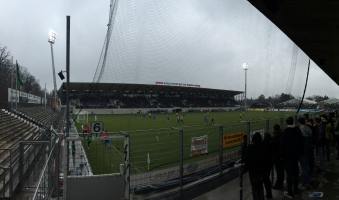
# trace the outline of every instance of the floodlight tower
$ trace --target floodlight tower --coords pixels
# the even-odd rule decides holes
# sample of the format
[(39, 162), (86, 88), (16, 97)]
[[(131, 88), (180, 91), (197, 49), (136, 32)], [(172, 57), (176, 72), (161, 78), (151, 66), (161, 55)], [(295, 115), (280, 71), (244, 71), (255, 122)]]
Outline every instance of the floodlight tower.
[(249, 68), (249, 67), (248, 63), (243, 63), (242, 66), (245, 71), (245, 98), (244, 105), (246, 111), (246, 107), (247, 95), (247, 71)]
[(54, 85), (54, 100), (56, 106), (57, 104), (56, 105), (57, 100), (56, 95), (57, 91), (56, 80), (55, 69), (54, 60), (53, 49), (53, 45), (55, 42), (57, 34), (52, 30), (50, 30), (49, 33), (49, 37), (48, 41), (50, 44), (51, 48), (52, 64), (53, 77)]

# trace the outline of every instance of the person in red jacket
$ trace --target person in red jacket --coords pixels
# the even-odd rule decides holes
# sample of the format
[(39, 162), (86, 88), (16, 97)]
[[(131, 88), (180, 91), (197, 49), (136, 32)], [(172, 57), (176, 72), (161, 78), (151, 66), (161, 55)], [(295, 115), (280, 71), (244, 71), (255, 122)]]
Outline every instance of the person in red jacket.
[(83, 136), (88, 133), (89, 128), (87, 124), (86, 123), (83, 127)]

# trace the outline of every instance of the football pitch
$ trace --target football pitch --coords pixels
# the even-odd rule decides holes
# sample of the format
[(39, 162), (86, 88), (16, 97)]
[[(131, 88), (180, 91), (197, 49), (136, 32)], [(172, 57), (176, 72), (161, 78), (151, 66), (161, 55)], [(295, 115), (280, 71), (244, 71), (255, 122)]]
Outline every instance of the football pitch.
[[(179, 130), (183, 130), (183, 141), (184, 163), (187, 163), (206, 158), (218, 154), (219, 150), (219, 124), (224, 125), (223, 133), (227, 133), (241, 131), (245, 131), (247, 125), (240, 121), (256, 121), (251, 127), (251, 131), (253, 128), (261, 129), (266, 125), (262, 119), (270, 119), (270, 126), (273, 127), (274, 123), (279, 123), (281, 116), (284, 120), (288, 115), (296, 115), (292, 112), (262, 111), (227, 111), (223, 112), (188, 112), (184, 114), (183, 122), (177, 120), (176, 113), (157, 113), (154, 115), (144, 117), (136, 114), (116, 115), (112, 114), (108, 115), (96, 115), (97, 121), (101, 121), (104, 125), (104, 129), (111, 133), (111, 136), (119, 135), (120, 131), (128, 133), (130, 140), (130, 153), (131, 173), (137, 173), (175, 166), (179, 164), (180, 145)], [(105, 146), (103, 141), (97, 139), (96, 134), (93, 134), (93, 140), (87, 149), (87, 141), (83, 141), (83, 145), (92, 170), (93, 174), (101, 174), (118, 173), (120, 169), (119, 165), (124, 163), (124, 144), (122, 140), (111, 140), (109, 145)], [(208, 135), (208, 154), (192, 157), (190, 154), (192, 137), (199, 137), (204, 135)], [(88, 126), (95, 119), (95, 115), (88, 115)], [(76, 123), (77, 131), (81, 133), (81, 126), (85, 124)], [(231, 148), (222, 150), (227, 151), (238, 149), (239, 145)], [(214, 117), (214, 126), (211, 121)], [(207, 123), (205, 120), (205, 113), (207, 117)]]

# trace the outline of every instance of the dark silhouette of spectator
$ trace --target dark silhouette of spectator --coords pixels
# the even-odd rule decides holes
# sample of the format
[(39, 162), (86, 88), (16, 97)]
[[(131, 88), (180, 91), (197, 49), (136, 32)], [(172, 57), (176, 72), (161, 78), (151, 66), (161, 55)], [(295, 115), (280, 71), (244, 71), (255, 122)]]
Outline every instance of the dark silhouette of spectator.
[(303, 114), (303, 116), (305, 119), (306, 125), (311, 128), (312, 132), (312, 139), (310, 152), (309, 163), (309, 168), (310, 176), (313, 172), (313, 171), (315, 164), (315, 158), (314, 154), (316, 143), (316, 131), (314, 126), (313, 125), (313, 120), (311, 119), (309, 119), (309, 117), (308, 113)]
[(272, 142), (273, 150), (272, 148), (273, 160), (274, 164), (276, 173), (277, 175), (277, 179), (274, 185), (273, 184), (273, 189), (283, 189), (284, 177), (284, 163), (281, 157), (279, 150), (281, 141), (282, 133), (281, 128), (279, 124), (275, 124), (273, 128), (274, 128), (274, 130), (272, 138)]
[(312, 136), (312, 129), (306, 125), (306, 123), (305, 119), (301, 117), (301, 118), (298, 119), (298, 125), (302, 133), (303, 139), (303, 150), (302, 154), (299, 159), (301, 169), (302, 181), (302, 189), (306, 189), (308, 187), (310, 171), (309, 170), (309, 160), (311, 152)]
[(334, 132), (335, 124), (335, 114), (334, 112), (330, 112), (328, 116), (328, 121), (331, 125), (330, 130), (331, 136), (331, 140), (330, 142), (332, 146), (335, 146), (336, 142), (335, 131)]
[(252, 141), (253, 143), (249, 145), (246, 153), (245, 162), (245, 171), (247, 170), (249, 171), (249, 175), (252, 191), (253, 200), (264, 200), (263, 178), (264, 174), (263, 164), (265, 159), (265, 147), (262, 141), (261, 133), (257, 132), (252, 136)]
[(270, 133), (265, 133), (264, 136), (264, 140), (263, 142), (265, 147), (264, 166), (264, 173), (263, 182), (265, 187), (266, 195), (266, 199), (272, 199), (272, 183), (270, 179), (270, 175), (273, 167), (273, 154), (272, 152), (273, 148), (271, 140), (271, 136)]
[(323, 114), (322, 116), (321, 114), (321, 125), (320, 123), (321, 128), (325, 133), (325, 143), (326, 151), (327, 161), (330, 161), (330, 145), (331, 141), (332, 133), (331, 134), (332, 127), (331, 123), (328, 120), (328, 119), (327, 115)]
[(320, 163), (319, 169), (315, 172), (320, 173), (325, 171), (324, 162), (324, 154), (323, 156), (324, 151), (323, 150), (325, 142), (325, 127), (321, 123), (321, 119), (317, 117), (316, 116), (314, 126), (316, 130), (316, 152)]
[(302, 134), (300, 129), (294, 125), (293, 117), (287, 117), (286, 120), (287, 127), (283, 131), (281, 140), (280, 151), (285, 164), (285, 168), (287, 177), (287, 188), (288, 190), (284, 192), (284, 195), (288, 197), (288, 198), (292, 198), (293, 196), (298, 194), (299, 175), (299, 171), (298, 160), (302, 152)]
[(334, 129), (336, 142), (337, 148), (338, 153), (336, 159), (339, 160), (339, 117), (337, 113), (337, 117)]

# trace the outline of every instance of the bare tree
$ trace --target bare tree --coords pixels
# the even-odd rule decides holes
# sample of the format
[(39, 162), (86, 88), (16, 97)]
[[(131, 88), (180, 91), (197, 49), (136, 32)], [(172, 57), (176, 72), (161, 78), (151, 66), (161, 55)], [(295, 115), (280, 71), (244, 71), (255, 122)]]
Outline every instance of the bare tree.
[(0, 101), (7, 101), (7, 92), (7, 87), (8, 89), (11, 85), (11, 67), (12, 67), (10, 59), (11, 54), (10, 53), (7, 49), (7, 48), (0, 45), (0, 95)]
[[(12, 70), (14, 70), (13, 73), (13, 86), (15, 89), (16, 79), (16, 67), (13, 67), (10, 59), (11, 55), (7, 48), (0, 45), (0, 102), (8, 102), (7, 98), (8, 88), (10, 88), (12, 79), (11, 78), (12, 74)], [(41, 88), (39, 80), (37, 80), (34, 76), (29, 73), (28, 69), (20, 65), (19, 64), (19, 68), (23, 85), (22, 85), (21, 89), (18, 85), (18, 89), (25, 92), (30, 93), (37, 96), (44, 97), (44, 90)]]
[(0, 43), (0, 68), (7, 67), (8, 62), (6, 61), (8, 61), (10, 56), (10, 53), (11, 52), (7, 51), (7, 47), (2, 47)]

